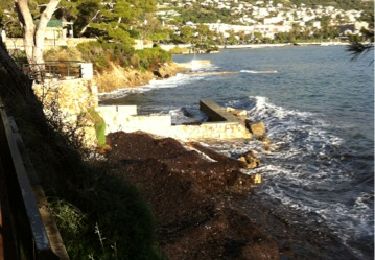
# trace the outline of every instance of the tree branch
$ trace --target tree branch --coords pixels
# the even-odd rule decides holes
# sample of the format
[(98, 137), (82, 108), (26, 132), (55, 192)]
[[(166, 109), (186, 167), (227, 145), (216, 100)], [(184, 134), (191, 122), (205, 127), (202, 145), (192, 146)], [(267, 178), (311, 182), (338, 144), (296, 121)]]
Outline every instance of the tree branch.
[(78, 36), (80, 36), (87, 30), (90, 25), (90, 23), (94, 21), (99, 14), (100, 13), (100, 9), (99, 11), (98, 9), (96, 13), (93, 17), (84, 28), (82, 28), (78, 34)]

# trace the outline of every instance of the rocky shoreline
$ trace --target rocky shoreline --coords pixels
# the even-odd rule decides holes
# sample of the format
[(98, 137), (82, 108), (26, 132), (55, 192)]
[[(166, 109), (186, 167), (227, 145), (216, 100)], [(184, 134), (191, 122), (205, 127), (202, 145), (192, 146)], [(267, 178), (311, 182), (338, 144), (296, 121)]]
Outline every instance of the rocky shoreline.
[(97, 73), (94, 78), (94, 80), (98, 88), (99, 93), (109, 93), (118, 91), (124, 89), (134, 88), (146, 85), (153, 79), (165, 79), (180, 73), (184, 72), (188, 69), (182, 67), (175, 63), (167, 63), (165, 64), (161, 64), (156, 68), (152, 71), (143, 71), (129, 68), (125, 69), (119, 66), (112, 65), (111, 69), (103, 71), (102, 73)]
[(255, 188), (251, 176), (241, 173), (242, 165), (240, 161), (234, 160), (217, 153), (197, 143), (182, 144), (174, 139), (156, 139), (146, 134), (140, 133), (128, 134), (117, 133), (107, 136), (111, 148), (106, 155), (111, 174), (124, 181), (134, 184), (139, 190), (151, 209), (157, 221), (157, 235), (162, 253), (169, 259), (332, 259), (355, 258), (344, 246), (340, 246), (336, 238), (328, 233), (326, 228), (320, 223), (309, 223), (309, 218), (302, 224), (295, 224), (292, 215), (286, 215), (271, 203), (263, 201), (253, 192)]

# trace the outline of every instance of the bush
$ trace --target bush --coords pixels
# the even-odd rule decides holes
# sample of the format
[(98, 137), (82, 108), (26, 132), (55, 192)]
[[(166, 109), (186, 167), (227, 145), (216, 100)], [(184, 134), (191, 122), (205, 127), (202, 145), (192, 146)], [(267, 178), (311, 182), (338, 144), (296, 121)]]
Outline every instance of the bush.
[(80, 52), (84, 61), (93, 63), (96, 70), (100, 72), (106, 69), (110, 68), (112, 63), (120, 65), (121, 67), (125, 67), (129, 66), (130, 62), (129, 62), (135, 50), (131, 47), (116, 43), (102, 42), (88, 42), (86, 43), (77, 44), (77, 48)]
[(172, 48), (169, 52), (172, 54), (181, 54), (188, 53), (189, 51), (189, 49), (187, 48), (183, 48), (176, 46)]
[(140, 67), (147, 70), (153, 70), (159, 68), (161, 64), (172, 61), (171, 60), (171, 55), (169, 52), (165, 51), (158, 47), (154, 47), (156, 48), (149, 48), (141, 50), (137, 50), (136, 53), (139, 56), (140, 60)]
[(97, 71), (101, 72), (106, 69), (110, 68), (112, 64), (118, 65), (124, 68), (131, 67), (138, 69), (153, 70), (159, 67), (160, 64), (172, 61), (171, 60), (171, 54), (158, 47), (139, 50), (135, 50), (132, 46), (116, 43), (112, 43), (103, 41), (101, 42), (90, 42), (77, 45), (77, 49), (79, 50), (84, 61), (93, 63)]
[(93, 109), (89, 109), (88, 112), (90, 116), (93, 120), (95, 125), (96, 139), (97, 137), (98, 146), (101, 147), (102, 147), (106, 145), (106, 141), (105, 132), (106, 126), (105, 122), (101, 116)]
[(59, 47), (59, 48), (47, 50), (44, 54), (44, 60), (47, 61), (57, 61), (61, 62), (74, 61), (80, 61), (82, 60), (80, 51), (79, 50), (75, 48), (63, 47)]

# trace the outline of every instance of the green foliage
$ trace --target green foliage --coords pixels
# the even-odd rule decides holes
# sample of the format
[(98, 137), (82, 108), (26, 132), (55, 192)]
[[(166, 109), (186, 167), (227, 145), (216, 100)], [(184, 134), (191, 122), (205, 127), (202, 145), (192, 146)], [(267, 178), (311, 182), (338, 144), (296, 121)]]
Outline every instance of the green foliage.
[(131, 66), (130, 62), (131, 58), (134, 53), (134, 50), (132, 46), (127, 46), (122, 44), (116, 43), (112, 43), (105, 41), (98, 42), (92, 42), (82, 43), (76, 46), (80, 52), (84, 61), (93, 63), (97, 71), (102, 71), (111, 67), (111, 64), (117, 64), (123, 67)]
[(183, 54), (189, 52), (189, 49), (185, 48), (177, 47), (178, 46), (174, 47), (169, 51), (171, 54)]
[(137, 50), (136, 53), (138, 56), (140, 60), (140, 67), (147, 70), (153, 70), (159, 68), (160, 64), (166, 63), (171, 61), (171, 54), (165, 51), (158, 47), (154, 47), (156, 48), (150, 48), (141, 50)]
[(75, 48), (64, 47), (60, 47), (58, 48), (50, 49), (45, 52), (44, 53), (44, 60), (47, 61), (59, 61), (63, 62), (70, 61), (81, 61), (81, 53)]
[(176, 10), (182, 15), (179, 18), (181, 23), (185, 23), (189, 21), (196, 23), (215, 23), (219, 20), (224, 23), (228, 23), (231, 24), (236, 19), (240, 17), (236, 15), (234, 17), (229, 9), (219, 9), (212, 7), (207, 6), (205, 7), (201, 6), (200, 3), (196, 3), (191, 6), (187, 8), (180, 8)]
[(106, 145), (106, 138), (105, 134), (106, 126), (105, 122), (101, 116), (93, 109), (89, 109), (88, 112), (93, 121), (94, 121), (96, 134), (97, 141), (99, 146), (102, 147)]
[(111, 64), (115, 64), (124, 68), (132, 66), (134, 68), (138, 69), (153, 70), (159, 67), (159, 65), (171, 61), (171, 54), (157, 47), (153, 48), (149, 48), (142, 50), (134, 50), (133, 47), (127, 46), (120, 44), (102, 41), (100, 42), (92, 42), (79, 44), (77, 47), (81, 53), (83, 61), (91, 62), (93, 63), (97, 71), (102, 71), (111, 67)]
[(109, 28), (108, 31), (108, 35), (112, 40), (125, 46), (131, 46), (134, 44), (134, 40), (131, 38), (131, 34), (127, 31), (124, 30), (120, 28)]
[(79, 182), (75, 185), (84, 185), (79, 189), (70, 190), (69, 199), (52, 201), (51, 205), (52, 211), (56, 218), (58, 227), (62, 235), (69, 254), (74, 259), (160, 259), (154, 244), (153, 225), (152, 217), (137, 191), (134, 187), (128, 185), (122, 180), (107, 175), (107, 173), (98, 171), (98, 169), (91, 169), (91, 172), (83, 172), (78, 176)]
[(294, 4), (301, 5), (302, 3), (308, 6), (321, 5), (325, 6), (329, 5), (334, 6), (337, 8), (348, 9), (367, 9), (371, 7), (371, 4), (373, 7), (373, 1), (350, 0), (329, 0), (331, 1), (323, 0), (289, 0), (290, 4)]
[(66, 3), (66, 6), (70, 11), (75, 22), (75, 32), (77, 35), (82, 34), (86, 36), (94, 36), (98, 37), (107, 36), (116, 41), (124, 42), (125, 37), (128, 42), (128, 38), (125, 32), (143, 26), (144, 22), (148, 15), (155, 12), (156, 8), (156, 1), (152, 0), (113, 0), (102, 2), (103, 1), (93, 0), (86, 1), (78, 0), (74, 6), (70, 3)]

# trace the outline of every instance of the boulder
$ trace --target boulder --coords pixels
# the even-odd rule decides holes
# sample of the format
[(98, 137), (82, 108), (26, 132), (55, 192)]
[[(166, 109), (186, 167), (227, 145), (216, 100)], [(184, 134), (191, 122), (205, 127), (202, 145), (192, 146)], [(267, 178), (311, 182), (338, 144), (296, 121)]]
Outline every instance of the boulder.
[(260, 161), (257, 157), (256, 152), (252, 150), (249, 151), (241, 155), (239, 159), (238, 160), (243, 163), (242, 164), (245, 168), (252, 169), (257, 167), (260, 165)]
[(254, 136), (257, 139), (261, 139), (265, 138), (266, 133), (266, 129), (265, 124), (261, 121), (257, 122), (255, 122), (253, 123), (249, 122), (248, 125), (248, 127), (250, 131)]
[(225, 110), (228, 112), (236, 116), (241, 117), (247, 117), (248, 113), (248, 111), (244, 110), (240, 110), (229, 107)]

